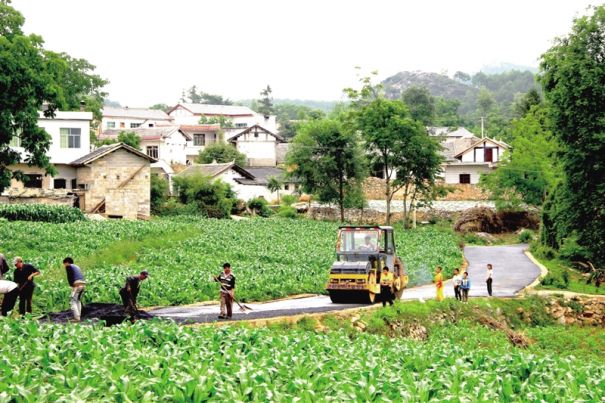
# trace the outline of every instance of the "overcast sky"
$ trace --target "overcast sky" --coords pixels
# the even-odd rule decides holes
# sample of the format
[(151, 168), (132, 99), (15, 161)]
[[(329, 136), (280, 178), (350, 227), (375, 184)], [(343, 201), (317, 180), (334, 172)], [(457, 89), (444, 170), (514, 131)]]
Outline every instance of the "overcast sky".
[(342, 88), (356, 84), (355, 65), (367, 71), (377, 70), (382, 79), (402, 70), (418, 70), (453, 73), (457, 71), (474, 72), (485, 66), (504, 62), (537, 67), (537, 59), (552, 43), (553, 38), (568, 33), (574, 17), (586, 13), (586, 7), (596, 2), (581, 0), (477, 0), (358, 1), (314, 0), (228, 0), (203, 1), (167, 0), (13, 0), (13, 6), (25, 15), (25, 31), (39, 34), (46, 40), (46, 48), (86, 59), (97, 66), (97, 73), (110, 81), (107, 90), (111, 99), (132, 107), (177, 102), (182, 89), (194, 84), (204, 91), (223, 95), (233, 99), (257, 98), (261, 88), (270, 83), (276, 98), (292, 98), (326, 100), (340, 99)]

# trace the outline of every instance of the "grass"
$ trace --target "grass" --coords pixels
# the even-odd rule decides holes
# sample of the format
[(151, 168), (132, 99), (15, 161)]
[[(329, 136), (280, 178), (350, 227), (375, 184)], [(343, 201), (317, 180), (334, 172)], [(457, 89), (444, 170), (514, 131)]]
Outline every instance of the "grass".
[(515, 233), (489, 234), (494, 240), (489, 240), (476, 234), (471, 232), (467, 233), (458, 234), (459, 242), (465, 245), (485, 246), (490, 245), (509, 245), (523, 243), (528, 243), (528, 237), (533, 236), (532, 232), (528, 230), (524, 230), (525, 234), (523, 235)]

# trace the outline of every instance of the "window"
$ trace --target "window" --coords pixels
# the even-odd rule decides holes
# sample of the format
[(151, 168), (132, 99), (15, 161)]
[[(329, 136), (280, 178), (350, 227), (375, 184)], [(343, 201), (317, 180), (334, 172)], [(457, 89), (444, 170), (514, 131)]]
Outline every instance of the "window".
[(125, 122), (120, 122), (120, 128), (125, 128)]
[(76, 189), (77, 187), (77, 181), (76, 179), (72, 179), (71, 182), (71, 189)]
[(194, 146), (205, 146), (205, 134), (194, 134)]
[(25, 179), (23, 183), (24, 183), (25, 188), (42, 188), (42, 175), (39, 175), (33, 174), (31, 175), (25, 175)]
[(158, 159), (159, 153), (159, 151), (158, 146), (147, 146), (146, 148), (146, 152), (148, 156), (153, 158)]
[(471, 178), (470, 174), (460, 174), (459, 177), (459, 183), (462, 184), (470, 184), (471, 182)]
[(55, 189), (67, 189), (67, 181), (64, 179), (56, 179), (54, 180), (55, 184)]
[(151, 128), (155, 126), (154, 125), (153, 123), (149, 123), (148, 126), (149, 127)]
[(10, 147), (21, 147), (21, 140), (19, 136), (18, 135), (14, 135), (16, 136), (13, 136), (9, 144)]
[(247, 123), (236, 123), (235, 126), (237, 128), (246, 128), (248, 126)]
[(116, 122), (112, 121), (109, 121), (106, 123), (107, 129), (114, 129), (116, 125)]
[(60, 148), (81, 148), (81, 128), (60, 128)]
[(130, 128), (137, 128), (141, 126), (141, 123), (130, 123)]
[(285, 191), (289, 190), (289, 184), (285, 184), (284, 186), (284, 190), (287, 190)]

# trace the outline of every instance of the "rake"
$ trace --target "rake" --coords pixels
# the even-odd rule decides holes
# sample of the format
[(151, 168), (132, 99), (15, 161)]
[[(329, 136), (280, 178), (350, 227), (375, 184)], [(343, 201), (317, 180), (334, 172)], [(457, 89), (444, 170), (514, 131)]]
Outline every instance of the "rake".
[[(234, 301), (239, 307), (241, 312), (246, 314), (250, 313), (247, 311), (251, 311), (254, 310), (250, 307), (244, 304), (241, 304), (238, 300), (233, 297), (232, 298)], [(221, 288), (222, 291), (224, 291), (228, 293), (228, 291), (219, 281), (219, 284)], [(213, 276), (213, 279), (218, 282), (218, 278), (215, 276)]]

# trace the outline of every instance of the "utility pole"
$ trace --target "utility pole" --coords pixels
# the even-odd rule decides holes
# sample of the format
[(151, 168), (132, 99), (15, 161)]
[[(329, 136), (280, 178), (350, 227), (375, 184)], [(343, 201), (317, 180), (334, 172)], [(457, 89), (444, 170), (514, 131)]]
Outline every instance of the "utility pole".
[(482, 139), (485, 138), (484, 131), (484, 118), (482, 115), (481, 120), (481, 137)]

